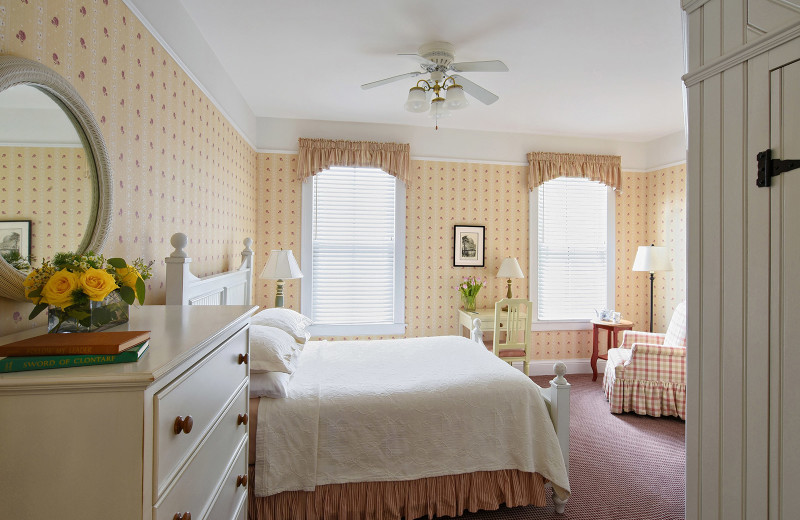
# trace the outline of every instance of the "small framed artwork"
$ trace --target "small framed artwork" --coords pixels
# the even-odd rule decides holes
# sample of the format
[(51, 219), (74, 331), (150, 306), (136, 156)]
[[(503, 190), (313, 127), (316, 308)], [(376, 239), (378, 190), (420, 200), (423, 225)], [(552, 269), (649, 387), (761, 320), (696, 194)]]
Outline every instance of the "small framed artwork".
[(0, 221), (0, 256), (4, 257), (18, 252), (19, 256), (27, 260), (30, 256), (31, 252), (30, 246), (31, 240), (31, 220), (16, 220), (14, 221)]
[(454, 225), (454, 267), (484, 267), (485, 237), (485, 226), (477, 226)]

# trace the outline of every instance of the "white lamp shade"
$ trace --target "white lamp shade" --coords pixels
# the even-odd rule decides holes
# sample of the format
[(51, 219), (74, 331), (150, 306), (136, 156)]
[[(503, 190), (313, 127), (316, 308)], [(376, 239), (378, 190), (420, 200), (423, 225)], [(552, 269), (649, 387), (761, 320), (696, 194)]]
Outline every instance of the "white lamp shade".
[(497, 274), (497, 278), (505, 278), (509, 279), (514, 278), (524, 278), (524, 275), (516, 258), (507, 257), (502, 262)]
[(271, 250), (268, 260), (260, 276), (261, 279), (293, 279), (302, 278), (303, 275), (297, 263), (291, 250)]
[(428, 109), (426, 93), (423, 88), (414, 86), (409, 91), (408, 99), (405, 104), (405, 109), (411, 112), (424, 112)]
[(671, 271), (672, 267), (669, 258), (667, 247), (655, 246), (639, 246), (632, 270), (637, 271), (655, 272), (662, 271)]
[(464, 108), (468, 105), (467, 97), (466, 99), (463, 89), (460, 85), (453, 85), (446, 90), (446, 105), (449, 110), (456, 110)]

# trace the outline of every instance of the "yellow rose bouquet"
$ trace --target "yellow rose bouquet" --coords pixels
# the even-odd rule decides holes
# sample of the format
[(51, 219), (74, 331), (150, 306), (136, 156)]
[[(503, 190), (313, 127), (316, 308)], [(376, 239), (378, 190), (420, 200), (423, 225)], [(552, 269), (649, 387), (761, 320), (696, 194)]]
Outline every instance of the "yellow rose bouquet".
[(50, 260), (45, 260), (41, 267), (31, 270), (23, 283), (27, 298), (36, 303), (28, 319), (32, 319), (48, 308), (48, 332), (85, 332), (102, 330), (128, 321), (128, 306), (136, 302), (144, 304), (146, 287), (144, 281), (150, 278), (152, 262), (146, 263), (140, 258), (129, 264), (122, 258), (106, 258), (88, 251), (84, 254), (68, 253), (58, 253)]

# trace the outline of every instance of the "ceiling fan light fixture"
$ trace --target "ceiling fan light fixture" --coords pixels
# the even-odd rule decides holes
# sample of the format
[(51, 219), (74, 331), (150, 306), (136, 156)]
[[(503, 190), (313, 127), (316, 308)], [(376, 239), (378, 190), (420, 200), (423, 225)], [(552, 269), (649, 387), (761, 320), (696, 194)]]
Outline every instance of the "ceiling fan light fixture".
[(445, 98), (437, 96), (431, 101), (429, 113), (431, 117), (435, 119), (439, 119), (445, 117), (450, 114), (447, 109), (446, 102)]
[(457, 110), (465, 108), (469, 104), (467, 100), (461, 85), (455, 84), (446, 89), (446, 107), (450, 110)]
[(418, 113), (424, 112), (428, 109), (428, 105), (426, 97), (426, 93), (422, 87), (414, 86), (409, 91), (408, 99), (405, 104), (405, 109), (408, 111)]

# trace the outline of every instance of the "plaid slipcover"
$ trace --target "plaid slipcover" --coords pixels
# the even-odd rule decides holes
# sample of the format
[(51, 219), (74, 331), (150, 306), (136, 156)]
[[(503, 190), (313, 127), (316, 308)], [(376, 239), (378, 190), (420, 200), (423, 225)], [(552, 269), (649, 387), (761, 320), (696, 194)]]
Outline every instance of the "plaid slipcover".
[(664, 415), (676, 416), (685, 420), (686, 410), (686, 349), (685, 345), (686, 329), (685, 304), (681, 304), (676, 309), (669, 328), (670, 336), (683, 345), (664, 345), (666, 334), (651, 333), (625, 330), (621, 347), (610, 349), (604, 375), (603, 386), (612, 413), (632, 412), (658, 417)]

